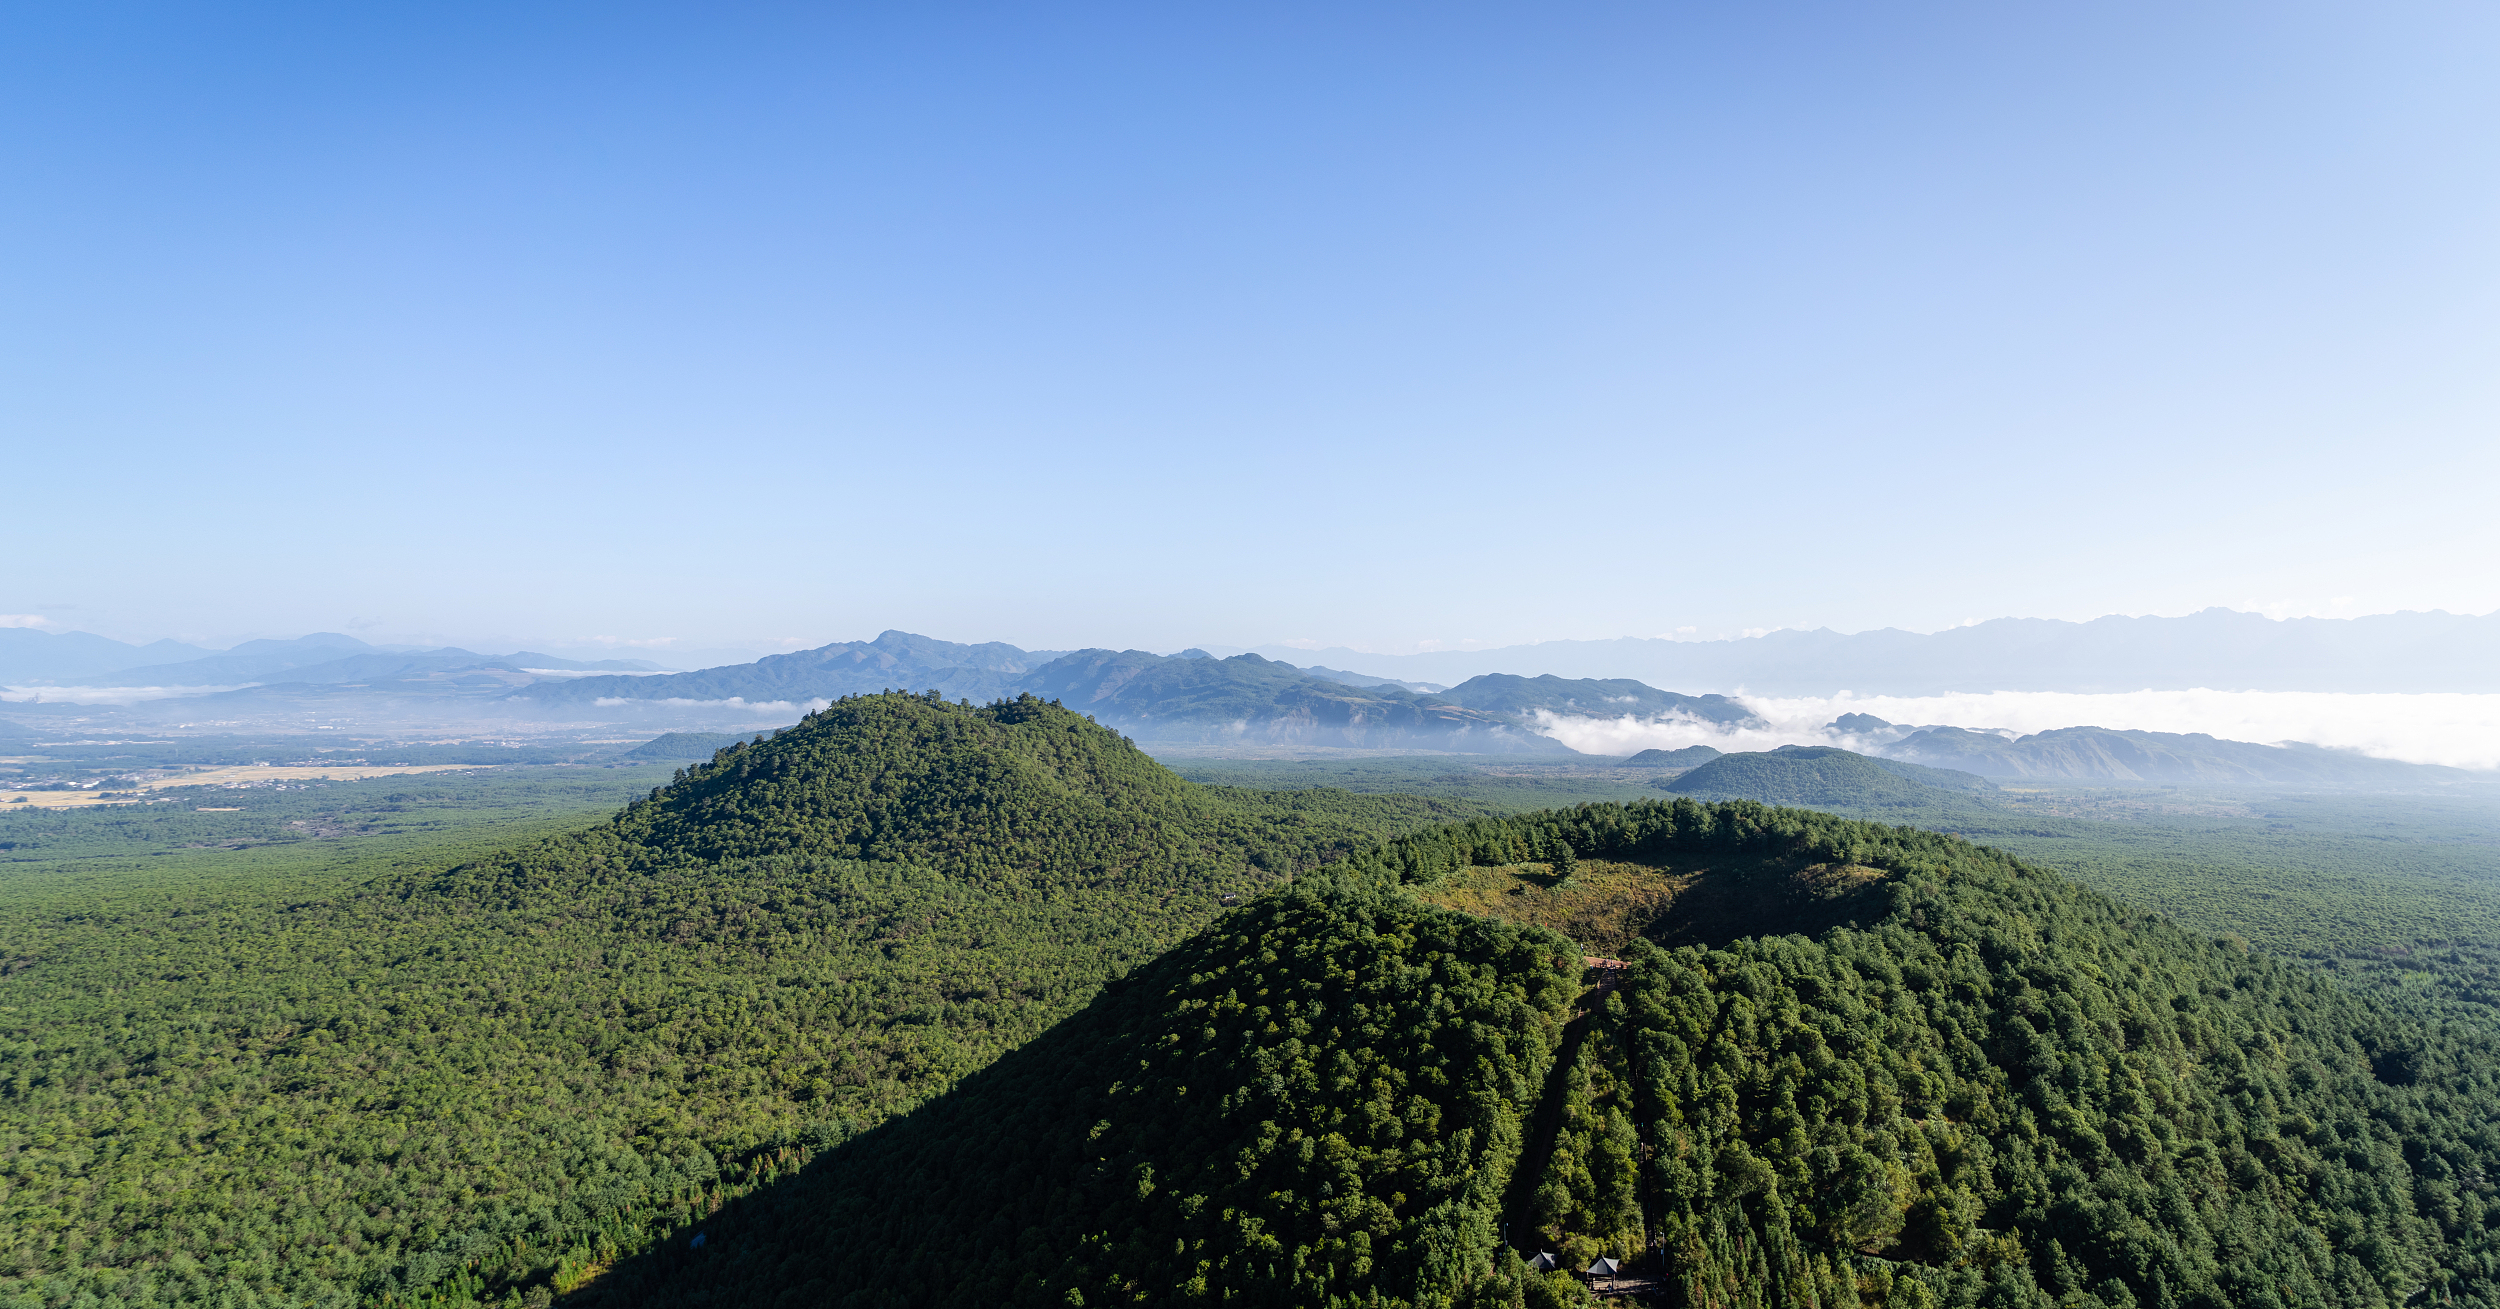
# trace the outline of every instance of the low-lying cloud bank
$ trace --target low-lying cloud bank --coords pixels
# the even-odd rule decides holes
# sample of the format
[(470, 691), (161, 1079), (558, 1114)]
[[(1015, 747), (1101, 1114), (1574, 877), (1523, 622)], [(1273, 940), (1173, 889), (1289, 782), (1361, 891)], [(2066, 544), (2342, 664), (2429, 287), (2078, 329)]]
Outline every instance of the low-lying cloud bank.
[(0, 702), (28, 704), (60, 704), (102, 706), (122, 706), (162, 699), (192, 697), (245, 689), (253, 683), (221, 686), (139, 687), (94, 687), (14, 686), (0, 687)]
[(2266, 743), (2298, 741), (2382, 758), (2481, 770), (2500, 769), (2500, 693), (2350, 694), (2314, 692), (2217, 691), (2199, 690), (2099, 694), (2013, 691), (1911, 697), (1842, 695), (1827, 697), (1735, 696), (1769, 725), (1728, 729), (1688, 718), (1598, 719), (1539, 715), (1539, 730), (1581, 753), (1612, 756), (1705, 743), (1723, 751), (1765, 750), (1788, 744), (1828, 745), (1871, 752), (1875, 742), (1827, 731), (1825, 726), (1844, 713), (1863, 713), (1903, 725), (1949, 724), (1975, 730), (2003, 729), (2022, 734), (2073, 726), (2206, 734), (2225, 739)]
[(687, 698), (635, 699), (619, 697), (600, 697), (593, 701), (594, 706), (604, 708), (631, 707), (688, 710), (712, 710), (730, 712), (787, 714), (798, 717), (829, 707), (832, 701), (820, 698), (799, 702), (787, 701), (750, 702), (738, 697), (723, 699), (693, 699)]

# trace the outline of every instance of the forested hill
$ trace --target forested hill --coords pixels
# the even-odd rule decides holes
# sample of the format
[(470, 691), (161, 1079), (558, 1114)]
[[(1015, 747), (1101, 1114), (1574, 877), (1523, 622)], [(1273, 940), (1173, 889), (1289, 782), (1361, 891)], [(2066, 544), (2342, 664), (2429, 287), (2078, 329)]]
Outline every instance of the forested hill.
[(1642, 750), (1625, 760), (1626, 766), (1633, 767), (1673, 769), (1686, 769), (1695, 768), (1721, 756), (1722, 752), (1705, 745), (1693, 745), (1674, 750), (1658, 749)]
[(897, 694), (843, 700), (769, 740), (727, 749), (607, 822), (535, 845), (275, 902), (176, 888), (156, 902), (0, 917), (0, 1304), (502, 1305), (580, 1283), (605, 1259), (643, 1248), (796, 1159), (924, 1098), (1051, 1026), (1113, 978), (1204, 928), (1224, 904), (1395, 833), (1484, 812), (1464, 803), (1327, 791), (1276, 793), (1193, 786), (1079, 714), (1028, 699), (978, 707)]
[[(842, 700), (768, 740), (729, 747), (599, 825), (517, 849), (266, 904), (220, 894), (0, 921), (0, 1296), (6, 1303), (420, 1305), (942, 1304), (1547, 1305), (1577, 1298), (1573, 1283), (1528, 1274), (1513, 1251), (1631, 1254), (1672, 1304), (2301, 1307), (2493, 1302), (2500, 1057), (2482, 1027), (2444, 1027), (2134, 911), (1952, 837), (1752, 804), (1667, 800), (1505, 818), (1412, 797), (1194, 787), (1082, 715), (1029, 697), (979, 707), (893, 693)], [(1629, 966), (1581, 976), (1573, 965), (1601, 941)]]
[(662, 735), (624, 752), (623, 757), (630, 760), (671, 761), (708, 760), (720, 750), (729, 746), (752, 741), (759, 733), (673, 732)]
[(2335, 785), (2418, 785), (2480, 780), (2490, 777), (2452, 768), (2375, 758), (2299, 743), (2269, 745), (2220, 739), (2201, 733), (2180, 734), (2083, 726), (2051, 730), (2012, 739), (1945, 726), (1921, 730), (1881, 747), (1887, 756), (1910, 762), (1997, 777), (2118, 780), (2176, 784)]
[(1841, 806), (1924, 805), (1949, 802), (1953, 794), (1995, 791), (1996, 785), (1974, 774), (1863, 755), (1833, 747), (1784, 746), (1772, 751), (1723, 754), (1662, 784), (1664, 789), (1703, 798), (1753, 800), (1772, 804), (1823, 807)]
[(777, 857), (912, 863), (976, 886), (1052, 890), (1115, 882), (1135, 887), (1203, 884), (1213, 843), (1245, 857), (1255, 843), (1249, 830), (1223, 841), (1243, 818), (1238, 795), (1190, 785), (1120, 738), (1064, 709), (1029, 696), (980, 708), (890, 693), (844, 700), (765, 740), (729, 746), (650, 799), (630, 805), (608, 825), (493, 870), (462, 870), (466, 875), (527, 876), (519, 871), (543, 866), (573, 873)]
[(1140, 651), (1088, 650), (1069, 655), (1036, 671), (1019, 684), (1026, 691), (1066, 703), (1150, 742), (1253, 742), (1379, 748), (1417, 747), (1471, 752), (1569, 754), (1568, 748), (1523, 726), (1515, 717), (1466, 707), (1442, 695), (1420, 695), (1392, 685), (1357, 687), (1250, 654), (1223, 659), (1161, 657)]
[(959, 644), (889, 629), (870, 642), (845, 642), (741, 664), (656, 676), (586, 677), (528, 687), (511, 698), (546, 704), (588, 704), (601, 699), (717, 701), (739, 699), (752, 703), (799, 703), (894, 690), (939, 690), (951, 697), (986, 700), (1014, 693), (1016, 680), (1063, 653), (1026, 651), (1005, 643)]
[[(1627, 1259), (1663, 1305), (2192, 1307), (2489, 1304), (2500, 1289), (2491, 1180), (2500, 1175), (2495, 1048), (2487, 1030), (2420, 1023), (2227, 941), (2205, 940), (1959, 839), (1787, 810), (1680, 800), (1474, 822), (1391, 841), (1232, 915), (942, 1099), (709, 1216), (591, 1287), (588, 1304), (1541, 1306), (1582, 1302), (1580, 1286), (1521, 1261), (1542, 1248), (1575, 1268), (1601, 1253)], [(1581, 945), (1521, 921), (1581, 880), (1619, 889), (1628, 965), (1574, 976)], [(1506, 879), (1514, 891), (1469, 901), (1468, 892)]]
[(1565, 679), (1550, 675), (1530, 677), (1488, 673), (1468, 680), (1439, 695), (1440, 699), (1471, 708), (1509, 715), (1528, 716), (1540, 710), (1567, 716), (1655, 718), (1670, 715), (1726, 725), (1758, 724), (1760, 720), (1742, 703), (1717, 694), (1695, 696), (1660, 690), (1631, 679)]

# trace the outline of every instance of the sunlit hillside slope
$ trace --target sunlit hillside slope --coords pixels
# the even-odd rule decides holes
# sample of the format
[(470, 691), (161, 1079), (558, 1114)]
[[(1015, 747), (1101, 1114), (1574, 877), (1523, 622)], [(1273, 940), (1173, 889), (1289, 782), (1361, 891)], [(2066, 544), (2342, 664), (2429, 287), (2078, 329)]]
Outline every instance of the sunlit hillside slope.
[(1191, 786), (1079, 715), (1029, 700), (978, 708), (895, 694), (844, 701), (769, 741), (727, 750), (604, 824), (452, 868), (438, 864), (276, 903), (191, 884), (144, 903), (80, 877), (0, 903), (0, 1300), (24, 1303), (448, 1304), (575, 1285), (606, 1257), (640, 1249), (786, 1163), (908, 1106), (1046, 1029), (1118, 974), (1200, 930), (1237, 896), (1401, 830), (1483, 811), (1459, 802), (1313, 791), (1283, 794)]

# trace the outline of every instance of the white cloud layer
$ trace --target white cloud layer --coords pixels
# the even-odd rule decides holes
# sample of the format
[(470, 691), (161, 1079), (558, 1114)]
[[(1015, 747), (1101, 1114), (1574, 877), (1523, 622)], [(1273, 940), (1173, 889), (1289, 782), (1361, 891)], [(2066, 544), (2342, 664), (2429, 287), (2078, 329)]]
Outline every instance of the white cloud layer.
[(685, 698), (631, 699), (619, 697), (599, 697), (592, 702), (598, 707), (635, 706), (782, 714), (802, 716), (830, 706), (831, 700), (813, 699), (802, 702), (782, 701), (750, 702), (738, 697), (710, 700)]
[(0, 702), (38, 704), (109, 705), (118, 706), (162, 699), (195, 696), (244, 689), (243, 685), (228, 686), (130, 687), (93, 687), (11, 686), (0, 688)]
[(1540, 715), (1540, 731), (1583, 753), (1607, 755), (1704, 743), (1726, 751), (1765, 750), (1789, 743), (1869, 749), (1872, 743), (1825, 731), (1825, 725), (1844, 713), (1866, 713), (1901, 725), (1950, 724), (1975, 730), (2004, 729), (2026, 734), (2072, 725), (2210, 735), (2226, 739), (2267, 743), (2297, 741), (2391, 759), (2485, 770), (2500, 768), (2500, 694), (2385, 694), (2188, 690), (2098, 694), (2008, 691), (1930, 696), (1737, 697), (1770, 726), (1723, 730), (1717, 724), (1685, 718), (1607, 720)]

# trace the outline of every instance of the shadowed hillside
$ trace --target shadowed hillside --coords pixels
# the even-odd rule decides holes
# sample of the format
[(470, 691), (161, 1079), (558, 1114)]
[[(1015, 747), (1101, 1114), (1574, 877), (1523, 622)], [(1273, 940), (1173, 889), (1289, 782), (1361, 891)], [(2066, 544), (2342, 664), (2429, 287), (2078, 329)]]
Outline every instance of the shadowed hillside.
[(620, 1270), (577, 1300), (583, 1304), (741, 1305), (776, 1301), (950, 1305), (1146, 1303), (1325, 1304), (1485, 1278), (1493, 1268), (1500, 1196), (1582, 967), (1576, 949), (1556, 936), (1436, 911), (1395, 893), (1343, 889), (1279, 894), (1239, 913), (1111, 988), (1084, 1011), (920, 1111), (833, 1152), (796, 1177), (709, 1217), (699, 1250), (686, 1241)]
[(0, 934), (0, 1299), (47, 1304), (111, 1295), (124, 1305), (485, 1303), (570, 1286), (802, 1157), (918, 1102), (1085, 1005), (1104, 981), (1154, 957), (1215, 919), (1223, 902), (1407, 828), (1482, 812), (1460, 801), (1193, 787), (1083, 716), (1030, 699), (979, 708), (891, 694), (843, 701), (763, 743), (733, 745), (604, 824), (449, 868), (425, 865), (262, 911), (215, 898), (125, 927), (14, 916)]
[[(1512, 1250), (1627, 1258), (1663, 1303), (1769, 1305), (2384, 1305), (2489, 1294), (2495, 1252), (2477, 1188), (2500, 1152), (2483, 1125), (2497, 1090), (2487, 1034), (2412, 1024), (2300, 971), (2185, 932), (1958, 839), (1789, 810), (1677, 800), (1472, 822), (1395, 839), (1230, 918), (988, 1075), (614, 1272), (584, 1303), (629, 1303), (1471, 1305), (1576, 1304), (1576, 1284), (1530, 1271)], [(1559, 1031), (1549, 936), (1471, 936), (1480, 916), (1424, 905), (1480, 870), (1531, 862), (1568, 882), (1606, 865), (1623, 876), (1727, 883), (1700, 945), (1627, 941), (1628, 969), (1593, 971)], [(1856, 925), (1816, 924), (1800, 907), (1846, 900)]]
[(1741, 798), (1782, 805), (1839, 806), (1923, 805), (1950, 798), (1953, 793), (1994, 791), (1995, 785), (1975, 775), (1857, 754), (1832, 747), (1783, 746), (1774, 751), (1728, 754), (1702, 764), (1664, 784), (1664, 790), (1699, 796)]

